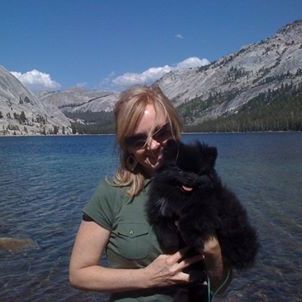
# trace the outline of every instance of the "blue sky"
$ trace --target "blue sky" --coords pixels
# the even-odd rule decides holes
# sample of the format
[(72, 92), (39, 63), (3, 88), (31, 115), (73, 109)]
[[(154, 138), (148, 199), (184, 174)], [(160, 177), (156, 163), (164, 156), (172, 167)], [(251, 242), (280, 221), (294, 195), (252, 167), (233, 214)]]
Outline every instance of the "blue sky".
[(225, 55), (238, 50), (244, 45), (260, 41), (272, 35), (281, 27), (297, 19), (302, 19), (302, 0), (182, 0), (155, 0), (151, 1), (135, 0), (1, 0), (0, 19), (0, 64), (13, 73), (28, 87), (33, 90), (46, 89), (65, 89), (77, 86), (92, 89), (122, 89), (132, 84), (151, 82), (172, 69), (205, 64)]

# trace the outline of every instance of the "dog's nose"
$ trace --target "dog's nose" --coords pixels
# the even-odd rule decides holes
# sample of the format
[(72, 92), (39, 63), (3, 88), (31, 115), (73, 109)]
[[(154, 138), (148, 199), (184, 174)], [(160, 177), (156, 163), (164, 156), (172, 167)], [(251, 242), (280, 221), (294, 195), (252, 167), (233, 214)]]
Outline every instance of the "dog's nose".
[(191, 187), (191, 188), (196, 186), (198, 182), (197, 183), (198, 177), (198, 176), (193, 173), (185, 173), (184, 177), (184, 181), (183, 185), (185, 185), (187, 187)]

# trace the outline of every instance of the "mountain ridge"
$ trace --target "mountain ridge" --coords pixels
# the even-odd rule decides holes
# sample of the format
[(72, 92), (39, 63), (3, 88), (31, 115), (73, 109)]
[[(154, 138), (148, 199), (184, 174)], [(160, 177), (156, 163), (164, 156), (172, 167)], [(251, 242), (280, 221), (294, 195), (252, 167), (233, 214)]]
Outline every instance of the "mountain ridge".
[(194, 121), (184, 120), (191, 125), (195, 125), (207, 120), (215, 119), (224, 115), (235, 113), (242, 106), (262, 93), (280, 88), (283, 84), (290, 84), (297, 85), (302, 82), (302, 21), (298, 20), (281, 28), (273, 37), (249, 45), (242, 48), (238, 51), (225, 56), (210, 64), (201, 68), (193, 68), (189, 70), (181, 71), (172, 71), (161, 78), (156, 83), (171, 100), (177, 106), (189, 103), (197, 99), (202, 107), (206, 101), (217, 95), (216, 101), (202, 109), (199, 113), (194, 115)]
[(59, 110), (54, 106), (42, 104), (35, 95), (28, 90), (20, 81), (2, 66), (0, 64), (0, 135), (25, 135), (48, 134), (70, 134), (72, 130), (70, 120)]
[[(234, 127), (228, 127), (229, 131), (266, 130), (278, 130), (278, 124), (280, 129), (293, 130), (302, 130), (302, 88), (302, 20), (297, 20), (280, 28), (275, 34), (260, 41), (243, 46), (237, 51), (228, 54), (205, 66), (171, 71), (152, 84), (160, 87), (167, 96), (173, 102), (184, 121), (185, 129), (197, 131), (222, 131), (226, 129), (226, 125), (234, 124)], [(0, 130), (0, 134), (39, 134), (64, 133), (87, 133), (106, 133), (114, 131), (112, 111), (120, 93), (94, 90), (87, 90), (83, 88), (74, 88), (61, 91), (44, 92), (37, 96), (33, 95), (18, 81), (3, 68), (0, 68)], [(20, 117), (23, 110), (26, 116), (33, 115), (31, 129), (28, 133), (24, 133), (24, 114)], [(252, 129), (242, 125), (242, 115), (247, 119), (253, 119), (258, 121), (259, 127), (254, 123), (250, 123)], [(272, 113), (283, 120), (279, 123), (270, 119)], [(6, 117), (10, 110), (15, 116)], [(218, 128), (215, 124), (223, 124), (222, 128)], [(7, 76), (1, 76), (4, 69)], [(25, 102), (29, 107), (24, 109)], [(272, 120), (269, 124), (264, 121)], [(287, 127), (283, 125), (292, 125)]]

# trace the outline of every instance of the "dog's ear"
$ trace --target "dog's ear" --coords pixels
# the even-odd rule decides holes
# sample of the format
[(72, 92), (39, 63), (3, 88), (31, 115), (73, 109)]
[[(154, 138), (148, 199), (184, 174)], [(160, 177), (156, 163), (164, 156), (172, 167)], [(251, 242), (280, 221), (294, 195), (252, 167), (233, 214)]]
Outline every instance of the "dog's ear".
[(213, 146), (209, 146), (206, 144), (198, 142), (197, 145), (198, 143), (199, 148), (201, 153), (208, 163), (210, 167), (210, 168), (214, 168), (218, 153), (217, 150), (217, 148)]
[(217, 150), (217, 148), (213, 146), (206, 147), (208, 148), (207, 154), (209, 157), (209, 159), (211, 163), (211, 167), (214, 168), (218, 153)]

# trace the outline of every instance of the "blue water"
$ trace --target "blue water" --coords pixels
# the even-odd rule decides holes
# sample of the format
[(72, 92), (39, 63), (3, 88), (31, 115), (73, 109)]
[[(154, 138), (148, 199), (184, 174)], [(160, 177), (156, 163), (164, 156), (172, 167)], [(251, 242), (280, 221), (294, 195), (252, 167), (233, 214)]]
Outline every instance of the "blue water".
[[(113, 136), (73, 136), (69, 137), (0, 137), (0, 237), (30, 238), (36, 242), (36, 248), (14, 253), (0, 250), (0, 302), (17, 301), (106, 301), (106, 296), (100, 294), (83, 292), (70, 287), (68, 281), (68, 263), (73, 242), (81, 217), (81, 209), (90, 197), (100, 179), (106, 175), (112, 175), (117, 165), (118, 154)], [(226, 184), (237, 193), (248, 212), (252, 222), (256, 227), (260, 237), (261, 247), (255, 267), (246, 272), (237, 272), (224, 301), (302, 301), (302, 209), (301, 205), (302, 193), (302, 133), (251, 133), (249, 134), (203, 134), (185, 135), (184, 140), (189, 141), (199, 139), (217, 147), (219, 154), (217, 169)]]

